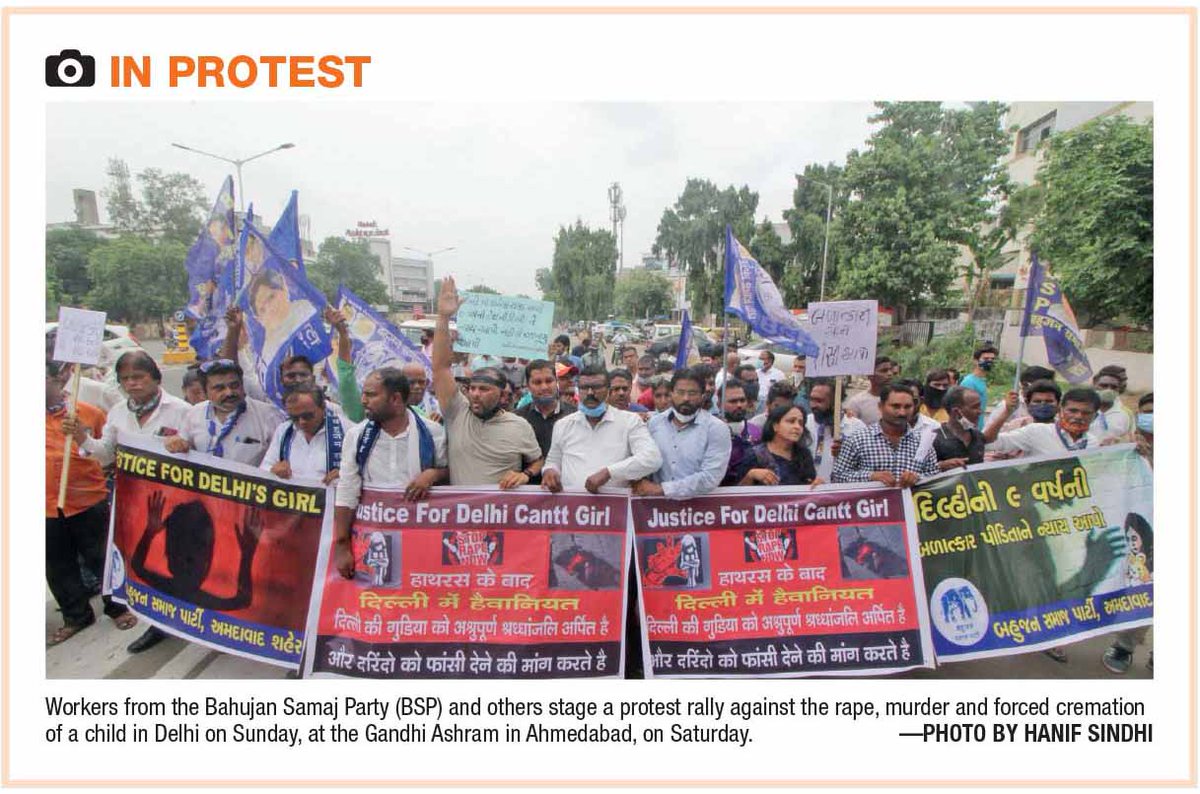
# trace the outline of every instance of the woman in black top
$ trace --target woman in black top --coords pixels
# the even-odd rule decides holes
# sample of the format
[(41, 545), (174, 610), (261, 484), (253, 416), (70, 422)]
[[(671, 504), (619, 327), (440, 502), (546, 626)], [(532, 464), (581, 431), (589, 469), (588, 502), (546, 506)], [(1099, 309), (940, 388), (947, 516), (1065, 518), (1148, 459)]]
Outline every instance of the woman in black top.
[(794, 405), (782, 405), (771, 410), (764, 425), (761, 443), (754, 446), (744, 459), (738, 485), (783, 485), (820, 484), (806, 437), (806, 416), (803, 409)]

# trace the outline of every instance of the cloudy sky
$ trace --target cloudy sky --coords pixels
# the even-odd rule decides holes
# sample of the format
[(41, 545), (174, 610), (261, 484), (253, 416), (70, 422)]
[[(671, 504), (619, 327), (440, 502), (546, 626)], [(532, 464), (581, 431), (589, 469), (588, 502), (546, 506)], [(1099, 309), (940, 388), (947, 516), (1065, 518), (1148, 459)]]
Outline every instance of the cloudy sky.
[(838, 162), (867, 139), (872, 106), (860, 103), (371, 103), (220, 103), (206, 102), (53, 103), (47, 110), (47, 222), (73, 220), (72, 188), (103, 189), (107, 157), (122, 157), (134, 173), (148, 167), (191, 173), (214, 195), (231, 166), (171, 147), (172, 141), (238, 159), (289, 141), (296, 145), (243, 167), (246, 201), (253, 201), (256, 213), (272, 224), (293, 188), (299, 190), (300, 212), (310, 216), (315, 243), (370, 219), (390, 230), (394, 255), (403, 245), (430, 252), (453, 246), (456, 250), (434, 257), (437, 275), (452, 274), (468, 286), (482, 282), (504, 292), (537, 295), (534, 271), (551, 263), (557, 229), (578, 219), (593, 227), (609, 228), (608, 185), (620, 182), (626, 207), (624, 263), (635, 266), (651, 247), (662, 211), (673, 204), (689, 176), (709, 179), (721, 186), (746, 185), (760, 194), (758, 217), (779, 221), (791, 201), (795, 173), (811, 162)]

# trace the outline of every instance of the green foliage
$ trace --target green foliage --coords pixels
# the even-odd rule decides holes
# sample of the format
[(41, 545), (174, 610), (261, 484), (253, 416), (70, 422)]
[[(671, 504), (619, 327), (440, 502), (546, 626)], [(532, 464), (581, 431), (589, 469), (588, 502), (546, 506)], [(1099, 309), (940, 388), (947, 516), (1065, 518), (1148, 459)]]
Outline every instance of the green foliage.
[(541, 293), (541, 299), (555, 303), (554, 322), (559, 322), (567, 318), (563, 304), (563, 300), (555, 282), (552, 268), (538, 268), (535, 274), (535, 280), (537, 287)]
[(350, 241), (339, 237), (327, 237), (320, 246), (315, 261), (308, 264), (307, 275), (312, 284), (322, 291), (331, 302), (335, 299), (339, 285), (344, 285), (368, 303), (374, 305), (386, 304), (388, 300), (386, 287), (379, 277), (382, 273), (379, 260), (369, 249), (365, 240)]
[(124, 321), (130, 323), (159, 319), (184, 306), (187, 297), (186, 274), (184, 268), (187, 246), (180, 242), (152, 241), (126, 234), (115, 240), (106, 241), (94, 248), (89, 255), (88, 274), (93, 286), (85, 299), (89, 308), (107, 312), (111, 322)]
[(145, 169), (137, 175), (141, 197), (135, 196), (128, 167), (121, 159), (109, 159), (108, 173), (110, 183), (103, 192), (110, 219), (118, 231), (155, 239), (189, 245), (195, 240), (210, 204), (202, 184), (192, 176), (182, 173), (167, 173), (155, 168)]
[(665, 256), (686, 270), (688, 296), (692, 306), (692, 316), (699, 318), (711, 313), (720, 314), (723, 310), (724, 286), (722, 244), (725, 225), (731, 225), (735, 236), (744, 243), (751, 239), (754, 229), (754, 217), (759, 197), (746, 186), (720, 189), (707, 180), (689, 179), (674, 206), (665, 210), (658, 225), (656, 239), (652, 250), (655, 256)]
[(478, 284), (465, 291), (487, 294), (501, 294), (499, 291), (489, 286), (482, 284)]
[(900, 363), (902, 370), (902, 377), (915, 379), (923, 381), (926, 373), (931, 370), (950, 367), (957, 369), (963, 374), (969, 373), (973, 367), (973, 354), (975, 347), (973, 327), (968, 324), (958, 333), (934, 337), (928, 345), (920, 346), (893, 346), (885, 350), (881, 344), (879, 353), (887, 355)]
[(953, 284), (959, 244), (967, 245), (976, 229), (995, 215), (1007, 188), (1007, 178), (998, 163), (1008, 141), (999, 121), (1005, 108), (1000, 103), (977, 103), (964, 110), (946, 110), (937, 102), (876, 103), (880, 113), (871, 120), (882, 125), (872, 136), (866, 151), (849, 153), (844, 181), (857, 200), (846, 205), (841, 243), (845, 253), (839, 269), (838, 292), (844, 298), (878, 298), (883, 306), (914, 307), (945, 300)]
[(48, 290), (52, 272), (55, 278), (58, 299), (65, 305), (78, 306), (83, 303), (92, 285), (88, 272), (88, 259), (91, 252), (103, 243), (100, 237), (90, 232), (80, 229), (55, 229), (46, 232), (46, 259)]
[(1035, 221), (1031, 245), (1053, 271), (1085, 327), (1122, 316), (1149, 327), (1153, 321), (1153, 124), (1139, 123), (1120, 115), (1098, 119), (1051, 138), (1037, 178), (1044, 192), (1044, 206)]
[(832, 163), (826, 165), (812, 164), (806, 165), (802, 176), (797, 174), (797, 185), (793, 193), (793, 207), (783, 212), (793, 238), (789, 248), (790, 262), (779, 285), (786, 304), (792, 307), (804, 306), (820, 298), (821, 267), (825, 256), (826, 217), (829, 212), (830, 192), (824, 185), (833, 186), (831, 221), (829, 225), (829, 245), (826, 278), (827, 290), (835, 284), (844, 250), (840, 243), (842, 232), (842, 214), (848, 202), (849, 193), (845, 188), (844, 168)]
[(764, 217), (763, 221), (754, 229), (753, 235), (746, 245), (760, 266), (765, 269), (777, 286), (781, 283), (786, 265), (790, 257), (778, 234), (768, 219)]
[(671, 283), (660, 273), (643, 269), (632, 269), (626, 271), (616, 283), (615, 302), (617, 313), (622, 317), (634, 319), (654, 317), (668, 312), (672, 305)]
[(574, 225), (561, 227), (556, 235), (552, 269), (548, 277), (539, 278), (539, 286), (545, 295), (546, 288), (551, 282), (561, 299), (556, 301), (556, 309), (561, 309), (561, 316), (576, 319), (599, 319), (611, 314), (615, 289), (615, 274), (617, 251), (615, 239), (609, 231), (591, 229), (578, 220)]

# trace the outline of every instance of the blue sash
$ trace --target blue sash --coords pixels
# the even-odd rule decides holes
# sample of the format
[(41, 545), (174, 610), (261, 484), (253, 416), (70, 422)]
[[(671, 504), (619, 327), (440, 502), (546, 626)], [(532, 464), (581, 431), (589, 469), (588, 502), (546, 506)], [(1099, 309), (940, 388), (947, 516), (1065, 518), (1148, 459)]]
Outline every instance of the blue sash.
[[(434, 467), (435, 449), (432, 433), (416, 412), (410, 406), (410, 421), (415, 424), (418, 432), (420, 468), (424, 470)], [(359, 468), (363, 470), (381, 431), (380, 426), (372, 420), (368, 420), (365, 424), (364, 429), (357, 446), (355, 459)]]
[[(343, 440), (343, 431), (342, 424), (333, 411), (327, 408), (325, 421), (326, 439), (326, 473), (340, 468)], [(286, 461), (290, 459), (290, 451), (295, 432), (295, 424), (290, 422), (283, 434), (280, 445), (280, 461)]]
[(247, 403), (243, 401), (238, 407), (225, 421), (218, 430), (211, 401), (206, 409), (207, 425), (207, 430), (209, 437), (207, 452), (216, 457), (223, 457), (224, 452), (223, 441), (230, 433), (247, 408)]

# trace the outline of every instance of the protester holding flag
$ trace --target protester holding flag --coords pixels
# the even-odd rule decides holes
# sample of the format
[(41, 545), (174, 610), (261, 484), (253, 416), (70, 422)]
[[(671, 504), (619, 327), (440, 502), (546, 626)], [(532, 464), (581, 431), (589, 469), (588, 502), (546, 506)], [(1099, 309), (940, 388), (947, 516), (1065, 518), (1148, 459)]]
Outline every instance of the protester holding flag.
[(261, 462), (266, 453), (275, 430), (282, 420), (281, 414), (273, 405), (246, 397), (243, 386), (243, 372), (236, 362), (226, 359), (219, 359), (201, 364), (200, 373), (207, 400), (190, 408), (181, 434), (166, 439), (165, 448), (172, 453), (184, 453), (194, 449), (207, 454), (255, 466)]
[(282, 479), (316, 479), (328, 484), (338, 478), (347, 421), (335, 405), (326, 401), (324, 391), (313, 382), (301, 382), (288, 388), (283, 397), (288, 420), (276, 428), (260, 467)]
[(386, 366), (368, 376), (362, 386), (362, 402), (368, 420), (349, 429), (344, 440), (335, 502), (334, 529), (336, 564), (340, 574), (348, 579), (354, 576), (355, 564), (351, 540), (351, 528), (364, 484), (385, 487), (404, 487), (406, 498), (412, 501), (424, 498), (431, 487), (448, 480), (446, 433), (439, 425), (421, 418), (408, 406), (409, 384), (400, 369)]

